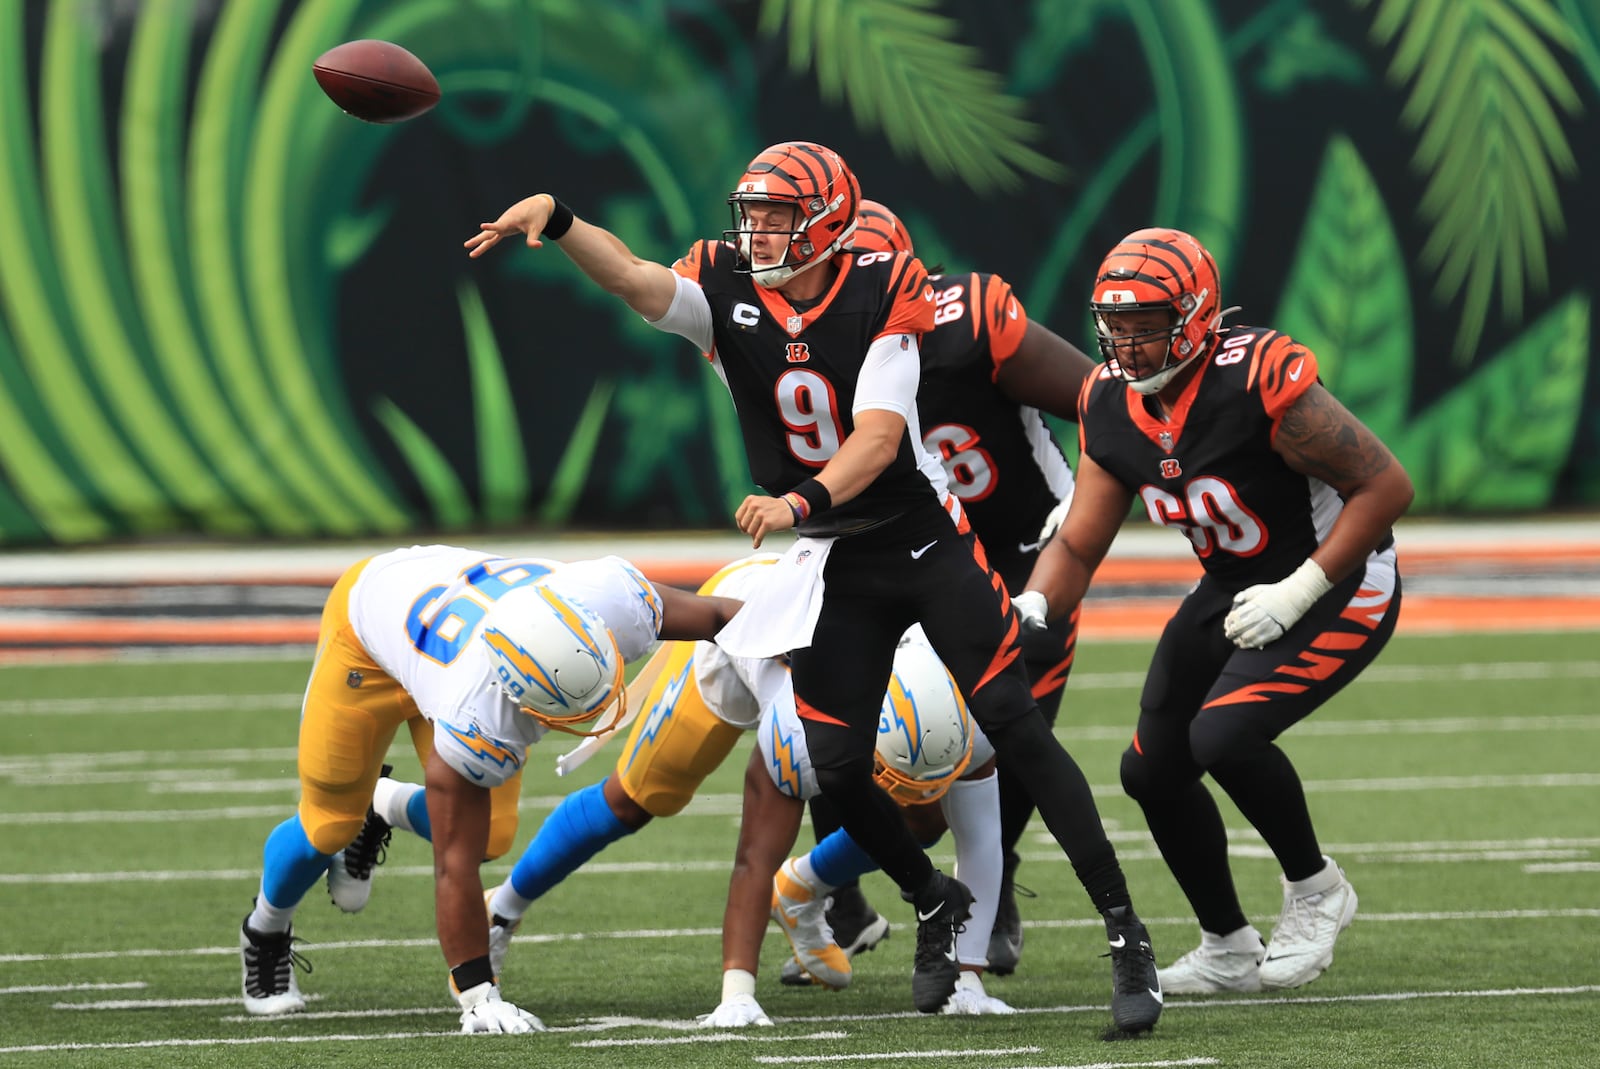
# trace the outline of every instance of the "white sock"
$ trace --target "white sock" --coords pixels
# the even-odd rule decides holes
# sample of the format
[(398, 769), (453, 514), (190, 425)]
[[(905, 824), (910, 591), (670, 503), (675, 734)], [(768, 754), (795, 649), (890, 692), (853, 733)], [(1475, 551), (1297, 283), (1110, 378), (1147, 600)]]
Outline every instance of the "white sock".
[(996, 915), (1003, 868), (1000, 840), (1000, 808), (997, 776), (992, 774), (979, 780), (961, 779), (952, 784), (940, 803), (954, 840), (956, 851), (955, 875), (975, 896), (970, 917), (956, 942), (957, 958), (962, 965), (986, 965), (988, 946)]
[(409, 819), (407, 808), (413, 796), (424, 789), (422, 785), (400, 781), (387, 777), (380, 777), (374, 789), (372, 805), (375, 812), (392, 826), (415, 834), (416, 830)]
[(1338, 886), (1342, 879), (1342, 875), (1332, 859), (1323, 854), (1325, 865), (1321, 871), (1300, 881), (1289, 881), (1287, 884), (1289, 896), (1297, 898), (1326, 892)]
[(532, 905), (533, 900), (525, 898), (516, 892), (509, 878), (494, 890), (490, 903), (490, 909), (493, 914), (510, 921), (518, 921)]
[(276, 933), (290, 930), (293, 916), (296, 907), (292, 906), (284, 908), (274, 906), (268, 901), (264, 888), (258, 892), (254, 908), (246, 921), (247, 926), (258, 933)]
[(1264, 942), (1258, 931), (1252, 926), (1248, 924), (1232, 932), (1220, 935), (1202, 930), (1202, 949), (1218, 951), (1226, 951), (1240, 953), (1259, 953)]
[(786, 861), (785, 865), (789, 867), (792, 876), (812, 888), (815, 897), (824, 897), (834, 889), (834, 885), (828, 884), (822, 881), (811, 864), (809, 852), (801, 857)]

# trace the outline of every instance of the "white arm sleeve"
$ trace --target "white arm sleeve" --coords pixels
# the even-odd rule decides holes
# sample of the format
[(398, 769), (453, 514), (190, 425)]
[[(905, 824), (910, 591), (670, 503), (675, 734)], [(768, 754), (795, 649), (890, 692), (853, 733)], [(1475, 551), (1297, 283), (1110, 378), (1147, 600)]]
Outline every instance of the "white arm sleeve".
[(857, 382), (852, 412), (857, 413), (869, 409), (882, 409), (895, 412), (910, 420), (914, 411), (921, 370), (919, 345), (916, 335), (896, 333), (880, 337), (870, 344)]
[(676, 275), (676, 292), (667, 312), (658, 320), (644, 320), (657, 329), (684, 337), (696, 345), (702, 352), (709, 353), (713, 347), (712, 309), (700, 285), (684, 276)]

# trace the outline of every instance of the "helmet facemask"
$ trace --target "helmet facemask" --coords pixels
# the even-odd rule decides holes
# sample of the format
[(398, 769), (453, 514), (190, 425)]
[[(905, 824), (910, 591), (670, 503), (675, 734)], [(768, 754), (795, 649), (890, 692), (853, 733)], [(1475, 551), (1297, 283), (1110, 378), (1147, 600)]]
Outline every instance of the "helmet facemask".
[(972, 726), (966, 703), (938, 656), (924, 641), (907, 637), (896, 650), (894, 671), (881, 710), (875, 756), (874, 781), (896, 800), (910, 805), (937, 801), (967, 770), (971, 760)]
[[(1210, 352), (1226, 311), (1220, 311), (1220, 287), (1215, 263), (1208, 251), (1193, 237), (1181, 231), (1151, 227), (1128, 235), (1111, 250), (1098, 271), (1091, 305), (1099, 346), (1109, 371), (1135, 391), (1146, 396), (1160, 391), (1194, 358)], [(1163, 312), (1170, 324), (1129, 334), (1113, 332), (1110, 316), (1120, 313)], [(1157, 337), (1168, 338), (1160, 368), (1143, 374), (1127, 357), (1135, 346)]]
[[(732, 228), (724, 233), (724, 240), (736, 246), (741, 262), (734, 270), (750, 274), (755, 283), (766, 288), (781, 287), (805, 271), (826, 261), (850, 239), (856, 229), (860, 192), (856, 179), (834, 151), (808, 142), (785, 142), (762, 151), (751, 163), (728, 199), (732, 212)], [(749, 209), (759, 205), (793, 207), (795, 215), (789, 229), (776, 231), (751, 225)], [(757, 265), (753, 257), (753, 240), (755, 234), (787, 236), (783, 254), (775, 263)]]
[[(580, 736), (605, 734), (626, 716), (627, 700), (622, 658), (614, 636), (597, 615), (579, 603), (565, 598), (541, 583), (514, 589), (495, 602), (478, 636), (487, 649), (497, 688), (546, 728)], [(598, 719), (602, 723), (592, 731), (579, 730)]]

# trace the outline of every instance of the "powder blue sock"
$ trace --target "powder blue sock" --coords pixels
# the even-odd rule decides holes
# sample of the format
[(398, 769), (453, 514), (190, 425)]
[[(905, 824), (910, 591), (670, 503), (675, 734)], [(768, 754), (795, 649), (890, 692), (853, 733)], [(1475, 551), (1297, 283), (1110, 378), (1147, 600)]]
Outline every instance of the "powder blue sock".
[(405, 812), (414, 832), (423, 839), (431, 842), (431, 825), (426, 802), (426, 791), (419, 790), (414, 792), (407, 802)]
[(264, 866), (261, 887), (268, 900), (276, 907), (283, 908), (295, 906), (328, 869), (332, 855), (319, 853), (311, 844), (297, 813), (276, 827), (268, 836), (263, 851)]
[(868, 854), (841, 828), (834, 831), (824, 838), (811, 852), (810, 856), (812, 868), (823, 882), (830, 886), (836, 887), (856, 881), (863, 875), (877, 870), (878, 866)]
[(515, 864), (509, 879), (516, 893), (529, 900), (537, 899), (606, 846), (632, 831), (613, 814), (603, 795), (603, 783), (597, 783), (566, 796), (542, 824), (534, 839)]

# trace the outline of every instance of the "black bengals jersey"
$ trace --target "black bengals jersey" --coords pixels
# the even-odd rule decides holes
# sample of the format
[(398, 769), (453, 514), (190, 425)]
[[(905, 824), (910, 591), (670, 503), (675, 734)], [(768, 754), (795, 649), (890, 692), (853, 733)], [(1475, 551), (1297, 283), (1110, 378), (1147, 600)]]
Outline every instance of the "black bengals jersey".
[[(857, 384), (869, 346), (877, 338), (898, 333), (915, 337), (933, 327), (933, 293), (922, 263), (902, 253), (835, 254), (838, 272), (832, 286), (809, 308), (795, 309), (779, 291), (756, 285), (748, 274), (735, 273), (736, 251), (726, 242), (700, 241), (673, 268), (700, 285), (712, 309), (714, 348), (708, 355), (729, 390), (737, 410), (752, 477), (768, 493), (779, 496), (822, 469), (854, 427), (852, 412)], [(940, 503), (932, 484), (917, 465), (917, 452), (908, 434), (891, 464), (859, 496), (800, 525), (801, 535), (829, 535), (858, 530), (921, 505)]]
[(1315, 354), (1285, 334), (1263, 327), (1235, 326), (1227, 330), (1183, 392), (1170, 423), (1153, 414), (1143, 398), (1104, 370), (1086, 383), (1080, 399), (1080, 434), (1084, 452), (1139, 496), (1153, 522), (1178, 528), (1188, 537), (1207, 574), (1230, 591), (1287, 577), (1322, 542), (1344, 504), (1336, 492), (1321, 481), (1293, 471), (1271, 447), (1283, 413), (1319, 378)]
[(996, 570), (1018, 589), (1029, 573), (1039, 545), (1038, 533), (1050, 511), (1070, 490), (1074, 481), (1066, 458), (1040, 413), (1006, 398), (994, 384), (1001, 365), (1017, 351), (1027, 327), (1027, 317), (1011, 286), (997, 275), (972, 273), (934, 277), (935, 327), (921, 339), (922, 375), (917, 396), (925, 447), (945, 464), (950, 489), (961, 501)]

